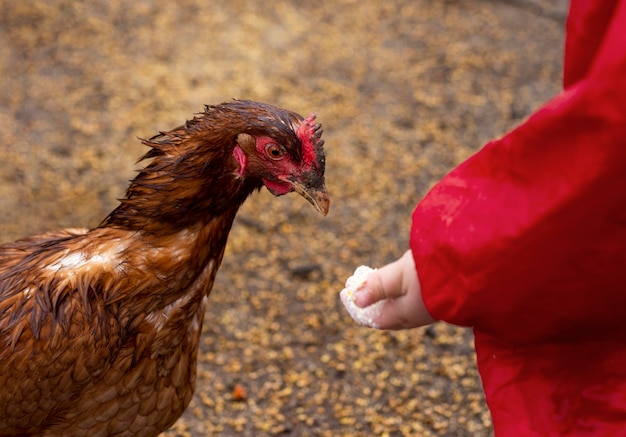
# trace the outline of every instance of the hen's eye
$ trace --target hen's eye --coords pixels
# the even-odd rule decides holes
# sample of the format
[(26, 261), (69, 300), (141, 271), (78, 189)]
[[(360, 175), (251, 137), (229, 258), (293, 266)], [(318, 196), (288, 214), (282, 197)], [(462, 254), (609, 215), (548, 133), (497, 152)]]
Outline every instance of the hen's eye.
[(283, 158), (285, 154), (285, 151), (283, 147), (277, 144), (273, 143), (269, 143), (266, 147), (266, 153), (268, 157), (274, 160), (278, 160)]

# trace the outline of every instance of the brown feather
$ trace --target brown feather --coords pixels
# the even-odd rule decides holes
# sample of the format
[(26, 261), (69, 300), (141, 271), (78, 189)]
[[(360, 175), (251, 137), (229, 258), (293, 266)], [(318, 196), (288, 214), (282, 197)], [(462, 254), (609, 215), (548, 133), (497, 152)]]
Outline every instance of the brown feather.
[[(251, 193), (262, 186), (262, 177), (251, 174), (239, 178), (233, 152), (238, 135), (267, 136), (283, 145), (295, 162), (302, 157), (301, 142), (295, 133), (303, 117), (262, 103), (235, 101), (205, 108), (205, 112), (170, 132), (163, 132), (143, 143), (151, 148), (142, 159), (150, 160), (132, 182), (120, 204), (97, 228), (58, 231), (0, 246), (0, 435), (155, 435), (172, 425), (188, 405), (194, 389), (197, 351), (207, 297), (222, 259), (228, 235), (238, 208)], [(317, 176), (323, 189), (323, 174)], [(320, 145), (320, 162), (324, 159)]]

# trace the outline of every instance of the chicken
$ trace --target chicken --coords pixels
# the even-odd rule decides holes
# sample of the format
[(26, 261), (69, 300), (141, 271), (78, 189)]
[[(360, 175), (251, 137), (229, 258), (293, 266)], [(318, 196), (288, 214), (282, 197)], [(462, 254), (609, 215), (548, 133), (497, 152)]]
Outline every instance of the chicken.
[(236, 100), (211, 107), (176, 129), (142, 141), (151, 149), (141, 158), (149, 161), (135, 178), (117, 208), (95, 229), (70, 229), (41, 235), (0, 246), (0, 435), (27, 435), (154, 436), (171, 426), (184, 411), (194, 392), (198, 344), (208, 295), (222, 259), (229, 231), (239, 207), (252, 192), (264, 186), (277, 196), (294, 191), (304, 196), (321, 214), (328, 214), (329, 200), (324, 181), (325, 161), (321, 125), (316, 123), (314, 113), (306, 118), (286, 110), (251, 101)]

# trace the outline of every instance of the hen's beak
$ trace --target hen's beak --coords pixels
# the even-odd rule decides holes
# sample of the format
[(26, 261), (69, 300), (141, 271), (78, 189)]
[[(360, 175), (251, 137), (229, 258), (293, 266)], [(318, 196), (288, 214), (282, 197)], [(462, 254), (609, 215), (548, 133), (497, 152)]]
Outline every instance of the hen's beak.
[(328, 193), (324, 184), (322, 183), (320, 187), (308, 187), (297, 181), (292, 181), (295, 191), (301, 195), (313, 205), (315, 209), (325, 216), (328, 214), (330, 201)]
[(325, 216), (328, 214), (330, 201), (328, 193), (322, 178), (322, 181), (318, 180), (316, 184), (306, 184), (294, 179), (285, 179), (285, 181), (290, 183), (293, 186), (294, 190), (311, 203), (316, 210)]

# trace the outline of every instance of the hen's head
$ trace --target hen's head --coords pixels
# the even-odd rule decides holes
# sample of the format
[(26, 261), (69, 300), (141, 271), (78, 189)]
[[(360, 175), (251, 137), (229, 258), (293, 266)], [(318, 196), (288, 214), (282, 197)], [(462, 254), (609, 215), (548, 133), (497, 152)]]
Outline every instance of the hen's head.
[(238, 100), (213, 107), (208, 107), (206, 111), (217, 110), (234, 111), (241, 120), (246, 120), (246, 124), (237, 135), (232, 153), (233, 157), (237, 164), (236, 177), (243, 179), (257, 179), (273, 194), (278, 196), (294, 191), (303, 196), (320, 212), (326, 216), (329, 206), (329, 197), (324, 183), (325, 161), (321, 124), (316, 123), (314, 113), (305, 118), (295, 113), (268, 105), (255, 102)]
[(207, 106), (203, 112), (181, 126), (143, 141), (151, 149), (141, 158), (151, 160), (131, 182), (124, 199), (120, 200), (120, 205), (102, 224), (139, 229), (181, 228), (229, 212), (235, 212), (250, 193), (264, 185), (276, 196), (295, 191), (303, 196), (322, 214), (328, 214), (329, 200), (324, 181), (325, 163), (321, 125), (316, 123), (314, 114), (304, 118), (295, 113), (266, 104), (243, 100), (235, 100), (219, 105)]

